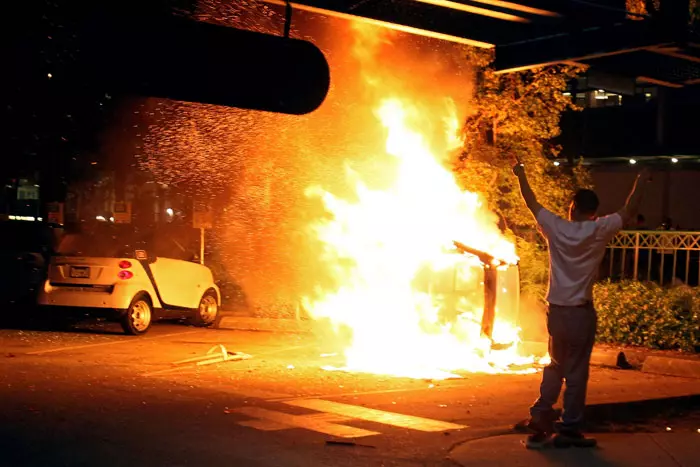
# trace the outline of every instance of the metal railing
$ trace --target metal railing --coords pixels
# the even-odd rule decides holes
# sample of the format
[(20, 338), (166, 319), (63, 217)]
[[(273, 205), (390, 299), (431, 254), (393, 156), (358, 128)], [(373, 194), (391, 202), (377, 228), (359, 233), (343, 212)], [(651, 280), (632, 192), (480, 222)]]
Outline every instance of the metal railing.
[(680, 281), (689, 285), (698, 285), (700, 281), (700, 232), (692, 231), (621, 231), (608, 245), (605, 259), (602, 264), (601, 276), (613, 279), (626, 279), (650, 281), (656, 282), (662, 285)]

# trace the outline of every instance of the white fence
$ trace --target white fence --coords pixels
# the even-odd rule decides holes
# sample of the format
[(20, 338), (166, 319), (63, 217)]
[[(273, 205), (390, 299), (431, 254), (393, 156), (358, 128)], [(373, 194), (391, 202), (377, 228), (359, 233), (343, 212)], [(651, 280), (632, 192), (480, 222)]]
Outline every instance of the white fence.
[(622, 231), (610, 242), (602, 266), (601, 276), (613, 279), (626, 279), (650, 281), (656, 282), (662, 285), (680, 281), (686, 284), (697, 286), (700, 278), (700, 232), (678, 231), (644, 231)]

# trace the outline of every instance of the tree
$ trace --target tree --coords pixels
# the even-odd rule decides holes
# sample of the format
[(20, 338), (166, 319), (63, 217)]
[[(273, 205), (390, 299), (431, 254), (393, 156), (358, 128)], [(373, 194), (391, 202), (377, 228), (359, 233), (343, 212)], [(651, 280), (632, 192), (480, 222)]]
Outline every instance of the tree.
[[(658, 17), (661, 7), (661, 0), (626, 0), (626, 9), (630, 14), (630, 19), (643, 19), (643, 15), (648, 15), (652, 17)], [(689, 22), (692, 24), (700, 20), (700, 0), (688, 0), (689, 14)], [(665, 0), (668, 1), (678, 1), (676, 0)]]
[(471, 48), (466, 51), (470, 60), (479, 71), (476, 93), (472, 102), (472, 112), (467, 118), (464, 126), (465, 140), (464, 149), (456, 164), (456, 171), (464, 188), (484, 194), (491, 209), (501, 217), (508, 233), (516, 240), (521, 260), (521, 280), (523, 292), (542, 296), (547, 278), (546, 251), (540, 237), (535, 233), (535, 221), (522, 201), (511, 171), (514, 156), (518, 155), (526, 165), (529, 180), (540, 202), (555, 213), (565, 215), (574, 189), (591, 185), (587, 171), (578, 163), (558, 167), (552, 160), (560, 153), (560, 148), (548, 142), (560, 133), (559, 123), (562, 112), (576, 109), (570, 97), (564, 95), (567, 83), (583, 70), (569, 66), (544, 67), (517, 73), (497, 74), (491, 65), (493, 58), (493, 51)]

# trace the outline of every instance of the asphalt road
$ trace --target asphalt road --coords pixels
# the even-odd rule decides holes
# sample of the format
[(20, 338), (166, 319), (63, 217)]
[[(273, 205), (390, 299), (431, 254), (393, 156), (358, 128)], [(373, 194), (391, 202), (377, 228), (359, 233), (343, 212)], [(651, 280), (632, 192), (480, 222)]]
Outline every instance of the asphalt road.
[[(419, 380), (324, 370), (323, 366), (340, 364), (338, 357), (325, 355), (336, 350), (309, 335), (200, 329), (172, 324), (159, 324), (144, 337), (124, 337), (116, 325), (94, 325), (63, 332), (10, 329), (0, 330), (0, 466), (357, 466), (449, 466), (448, 451), (463, 441), (510, 430), (512, 424), (525, 416), (528, 405), (536, 395), (540, 375), (498, 375), (466, 374), (460, 379), (444, 381)], [(696, 380), (648, 375), (639, 372), (593, 368), (588, 403), (600, 404), (689, 395), (700, 392)], [(179, 360), (202, 357), (216, 345), (223, 345), (230, 352), (243, 352), (252, 358), (198, 366), (193, 362), (173, 364)]]

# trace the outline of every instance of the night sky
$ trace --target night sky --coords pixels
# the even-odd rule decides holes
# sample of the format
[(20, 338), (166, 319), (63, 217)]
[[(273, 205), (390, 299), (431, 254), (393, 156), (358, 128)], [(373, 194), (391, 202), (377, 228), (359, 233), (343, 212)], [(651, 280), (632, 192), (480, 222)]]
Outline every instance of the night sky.
[[(63, 198), (67, 182), (86, 177), (104, 162), (99, 155), (100, 141), (111, 136), (104, 131), (116, 121), (126, 128), (134, 126), (123, 116), (123, 109), (138, 107), (134, 97), (122, 95), (112, 86), (95, 78), (96, 65), (87, 51), (94, 51), (98, 46), (88, 27), (100, 24), (100, 15), (106, 13), (81, 2), (32, 0), (4, 8), (8, 38), (2, 41), (2, 55), (5, 63), (1, 93), (0, 134), (3, 158), (1, 175), (4, 180), (22, 177), (31, 177), (38, 173), (42, 187), (42, 194), (47, 200)], [(137, 2), (119, 2), (119, 12), (126, 16), (143, 17), (147, 14)], [(141, 116), (135, 115), (133, 125), (146, 124)], [(163, 6), (156, 2), (149, 2), (152, 12)], [(117, 7), (107, 4), (104, 9)]]

